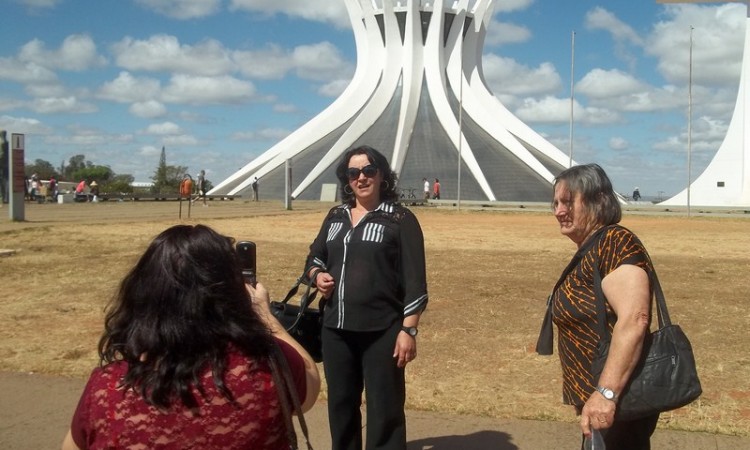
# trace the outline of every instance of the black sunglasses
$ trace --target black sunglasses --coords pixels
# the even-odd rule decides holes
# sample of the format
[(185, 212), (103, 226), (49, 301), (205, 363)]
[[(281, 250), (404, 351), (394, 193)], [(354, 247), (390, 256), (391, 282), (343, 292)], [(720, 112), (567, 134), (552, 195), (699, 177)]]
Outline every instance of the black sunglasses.
[(346, 171), (347, 177), (348, 175), (349, 180), (355, 180), (359, 178), (360, 174), (364, 174), (366, 177), (371, 178), (375, 176), (378, 172), (378, 168), (374, 165), (371, 164), (366, 166), (361, 169), (354, 167), (349, 167)]

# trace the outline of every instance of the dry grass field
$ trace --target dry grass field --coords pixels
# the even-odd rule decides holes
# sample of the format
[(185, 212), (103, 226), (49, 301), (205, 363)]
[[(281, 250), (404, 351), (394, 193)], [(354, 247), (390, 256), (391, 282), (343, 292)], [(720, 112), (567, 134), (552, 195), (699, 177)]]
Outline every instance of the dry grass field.
[[(443, 210), (431, 207), (414, 207), (425, 234), (430, 305), (421, 322), (417, 358), (407, 369), (408, 408), (469, 413), (489, 416), (574, 421), (572, 409), (561, 405), (561, 383), (558, 357), (540, 357), (533, 350), (543, 313), (545, 298), (574, 251), (573, 244), (559, 234), (555, 221), (549, 212)], [(188, 220), (186, 208), (179, 220), (177, 202), (156, 202), (44, 205), (27, 205), (25, 222), (9, 222), (7, 208), (0, 209), (0, 249), (16, 250), (11, 256), (0, 257), (0, 371), (38, 372), (85, 378), (97, 362), (96, 345), (102, 326), (103, 312), (121, 278), (157, 233), (175, 223), (204, 223), (227, 235), (258, 242), (258, 275), (276, 299), (283, 296), (301, 271), (309, 244), (317, 232), (329, 204), (297, 202), (289, 212), (278, 203), (216, 202), (207, 208), (193, 207)], [(704, 389), (702, 398), (686, 408), (662, 415), (660, 427), (750, 436), (750, 256), (750, 219), (741, 215), (711, 217), (626, 214), (622, 223), (636, 232), (648, 248), (658, 269), (673, 320), (684, 328), (693, 344)]]

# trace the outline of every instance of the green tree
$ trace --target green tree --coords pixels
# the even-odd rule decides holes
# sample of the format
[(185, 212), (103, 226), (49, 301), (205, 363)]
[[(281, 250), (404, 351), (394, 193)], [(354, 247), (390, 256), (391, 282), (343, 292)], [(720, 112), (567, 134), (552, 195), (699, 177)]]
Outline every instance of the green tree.
[(134, 176), (127, 174), (123, 175), (115, 175), (107, 182), (102, 184), (101, 188), (102, 192), (113, 193), (132, 193), (133, 191), (132, 183), (134, 180)]
[(72, 181), (80, 181), (80, 179), (76, 179), (75, 174), (77, 171), (85, 168), (88, 166), (94, 165), (90, 161), (86, 161), (85, 156), (80, 154), (74, 156), (69, 159), (68, 165), (63, 168), (64, 169), (61, 175), (65, 180)]
[(72, 179), (75, 181), (85, 180), (89, 183), (92, 181), (96, 181), (101, 186), (106, 183), (115, 175), (111, 168), (107, 166), (95, 165), (91, 164), (86, 167), (81, 168), (72, 173)]
[(167, 165), (165, 147), (162, 147), (159, 164), (152, 179), (154, 184), (151, 190), (155, 194), (159, 194), (178, 193), (180, 183), (187, 172), (188, 168), (183, 166), (175, 166)]
[(53, 176), (59, 180), (59, 175), (52, 164), (50, 162), (40, 159), (36, 159), (33, 164), (27, 164), (25, 167), (26, 174), (29, 175), (36, 173), (40, 180), (47, 180)]

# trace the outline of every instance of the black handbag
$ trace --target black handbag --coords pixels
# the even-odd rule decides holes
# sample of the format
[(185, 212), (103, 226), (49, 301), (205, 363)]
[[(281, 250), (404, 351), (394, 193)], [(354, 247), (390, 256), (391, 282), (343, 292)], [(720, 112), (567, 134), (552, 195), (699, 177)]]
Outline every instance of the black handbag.
[[(655, 271), (650, 276), (656, 300), (659, 329), (647, 335), (644, 342), (640, 359), (623, 391), (619, 395), (616, 418), (620, 420), (632, 420), (675, 409), (686, 405), (697, 399), (702, 392), (691, 344), (679, 325), (672, 324), (667, 308), (663, 292)], [(597, 309), (599, 333), (602, 338), (597, 347), (597, 352), (592, 363), (592, 372), (594, 380), (598, 380), (606, 362), (611, 338), (607, 320), (606, 300), (601, 287), (601, 277), (598, 268), (594, 271), (595, 291), (597, 298)]]
[[(317, 295), (317, 288), (313, 288), (313, 282), (303, 274), (295, 283), (282, 301), (270, 301), (270, 308), (271, 312), (292, 337), (310, 354), (315, 362), (322, 362), (322, 344), (321, 339), (322, 317), (324, 306), (323, 298), (319, 303), (319, 309), (311, 307)], [(298, 293), (301, 284), (306, 284), (305, 290), (299, 301), (299, 305), (288, 302)]]

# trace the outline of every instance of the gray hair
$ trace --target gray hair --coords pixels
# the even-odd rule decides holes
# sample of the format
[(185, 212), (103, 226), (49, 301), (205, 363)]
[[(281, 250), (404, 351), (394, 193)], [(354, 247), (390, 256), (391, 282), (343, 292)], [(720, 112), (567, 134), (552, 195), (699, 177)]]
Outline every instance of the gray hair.
[(597, 164), (587, 164), (568, 168), (555, 177), (553, 185), (553, 192), (561, 181), (572, 195), (581, 194), (582, 201), (588, 213), (590, 219), (596, 223), (603, 226), (619, 223), (622, 216), (622, 210), (610, 180), (603, 169)]

